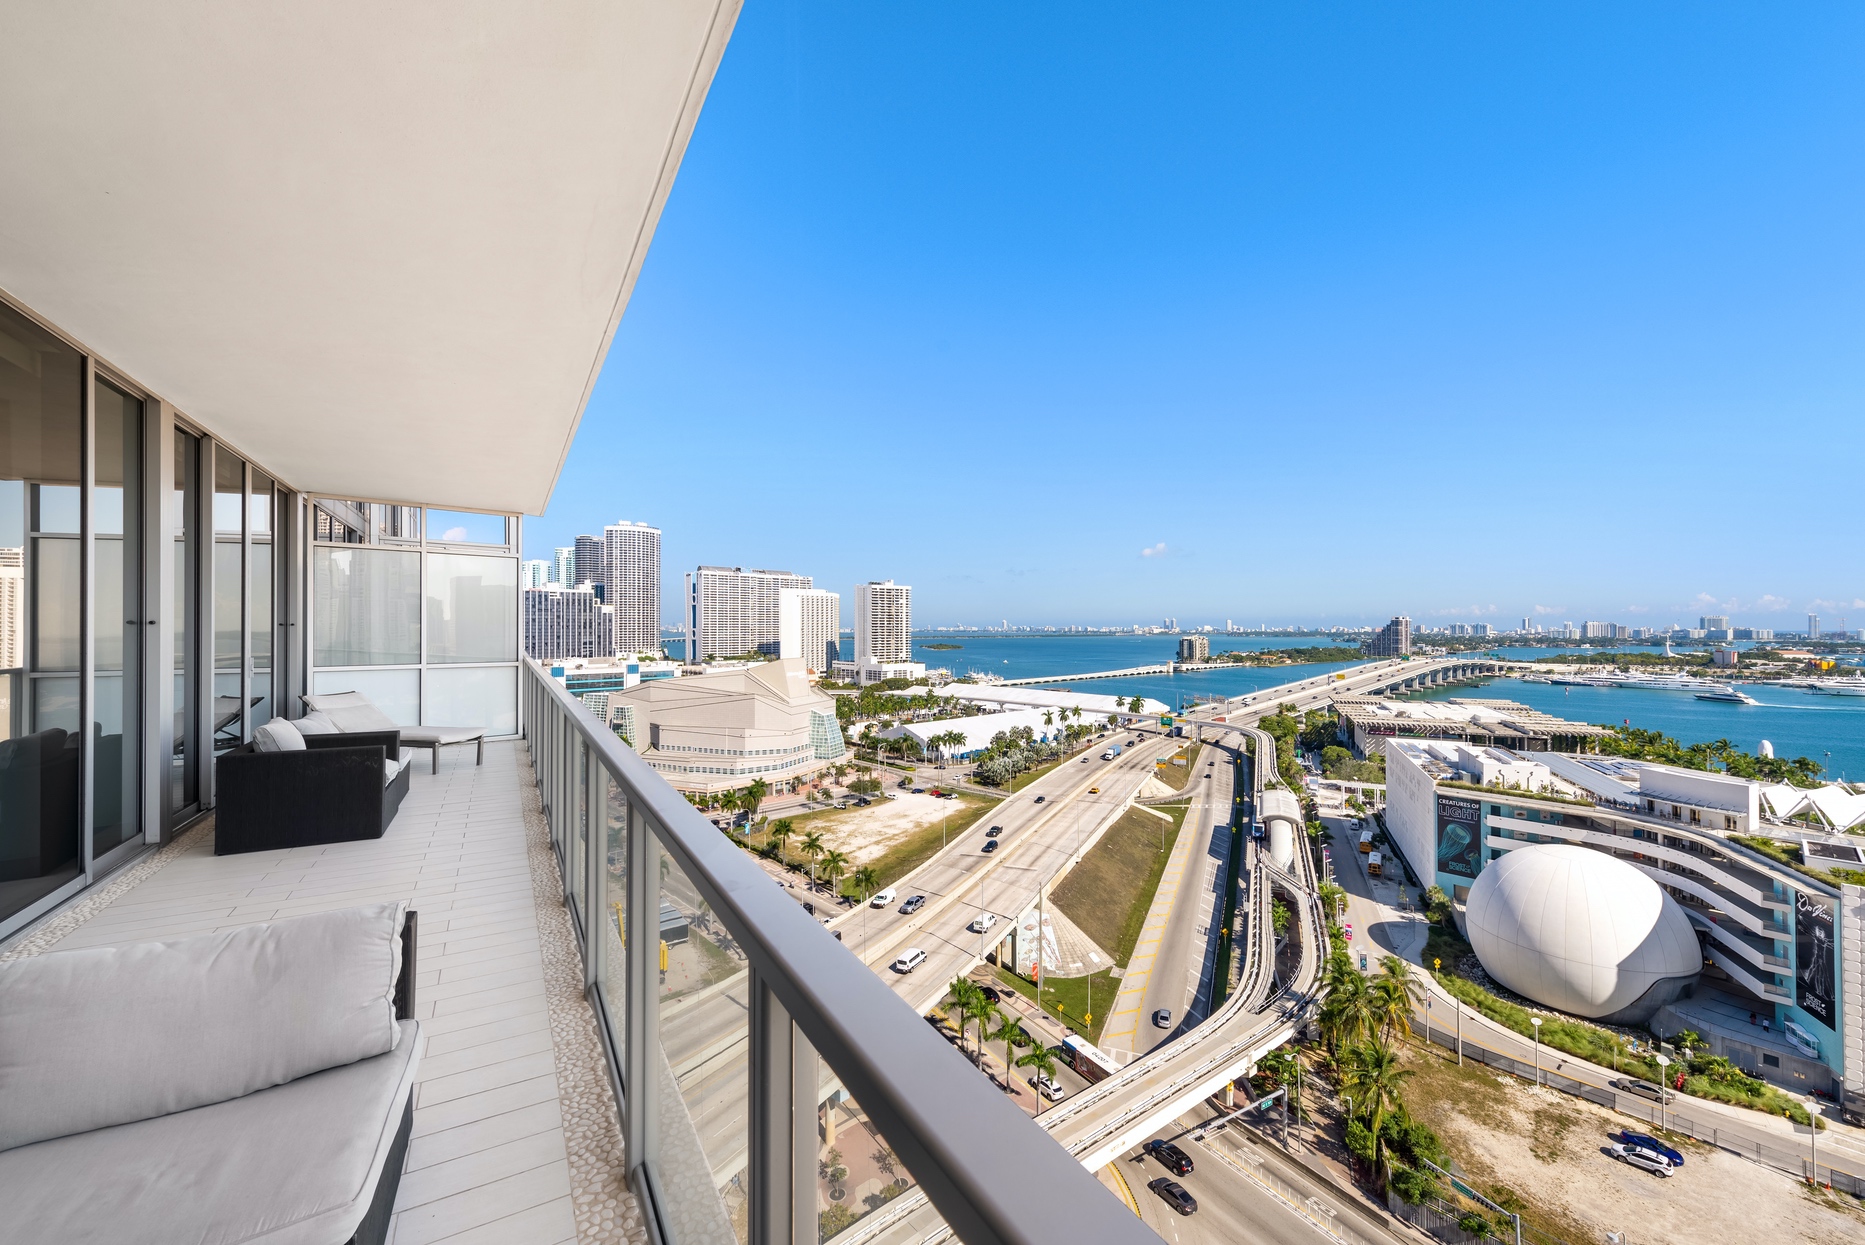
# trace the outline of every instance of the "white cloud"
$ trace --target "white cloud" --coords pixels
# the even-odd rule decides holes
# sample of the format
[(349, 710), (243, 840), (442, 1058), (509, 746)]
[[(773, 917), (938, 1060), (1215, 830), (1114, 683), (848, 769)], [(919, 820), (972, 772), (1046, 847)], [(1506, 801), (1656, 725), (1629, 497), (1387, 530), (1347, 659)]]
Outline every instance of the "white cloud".
[(1561, 606), (1549, 606), (1537, 604), (1532, 607), (1533, 614), (1540, 616), (1558, 614), (1566, 612), (1567, 607)]
[(452, 527), (443, 532), (440, 539), (447, 542), (465, 542), (468, 538), (468, 533), (466, 527)]
[(1753, 608), (1760, 611), (1771, 612), (1784, 610), (1790, 607), (1791, 603), (1788, 599), (1778, 597), (1772, 594), (1765, 594), (1754, 602)]
[(1465, 607), (1455, 607), (1433, 611), (1433, 616), (1444, 617), (1459, 617), (1466, 616), (1477, 617), (1496, 614), (1499, 608), (1493, 604), (1488, 605), (1473, 605)]
[(1140, 554), (1143, 558), (1156, 558), (1166, 556), (1167, 545), (1162, 541), (1153, 546), (1141, 549)]

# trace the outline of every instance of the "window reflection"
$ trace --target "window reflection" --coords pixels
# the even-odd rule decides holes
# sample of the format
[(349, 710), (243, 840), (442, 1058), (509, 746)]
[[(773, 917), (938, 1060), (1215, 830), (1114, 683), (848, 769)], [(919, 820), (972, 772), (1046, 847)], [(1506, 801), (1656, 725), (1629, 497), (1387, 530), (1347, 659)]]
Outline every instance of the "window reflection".
[[(77, 688), (79, 589), (77, 554), (83, 382), (83, 361), (77, 353), (10, 309), (0, 305), (0, 663), (5, 709), (0, 718), (0, 920), (16, 914), (79, 876), (82, 849)], [(35, 532), (57, 532), (62, 538), (36, 537)]]

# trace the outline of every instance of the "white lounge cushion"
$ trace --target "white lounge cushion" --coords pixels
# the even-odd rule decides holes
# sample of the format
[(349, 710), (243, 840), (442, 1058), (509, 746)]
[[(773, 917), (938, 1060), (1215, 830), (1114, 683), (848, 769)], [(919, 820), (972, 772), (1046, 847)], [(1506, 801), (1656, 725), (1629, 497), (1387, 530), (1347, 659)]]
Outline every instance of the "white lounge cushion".
[(304, 696), (304, 701), (309, 708), (322, 713), (343, 733), (349, 733), (397, 730), (401, 728), (360, 692), (343, 692)]
[(348, 1240), (366, 1214), (409, 1098), (418, 1066), (419, 1025), (402, 1021), (400, 1042), (388, 1053), (215, 1105), (0, 1152), (0, 1206), (4, 1206), (6, 1239), (39, 1244), (78, 1242), (117, 1245), (325, 1245)]
[(385, 758), (384, 775), (384, 784), (385, 788), (392, 783), (402, 770), (410, 764), (411, 758), (405, 754), (398, 758)]
[(301, 736), (333, 734), (340, 733), (339, 729), (331, 719), (323, 713), (314, 710), (296, 721), (294, 725)]
[(389, 1051), (399, 1036), (392, 996), (400, 966), (400, 931), (406, 902), (369, 905), (254, 925), (188, 939), (53, 952), (0, 965), (0, 1150), (218, 1103)]
[(253, 744), (256, 751), (268, 753), (301, 750), (305, 750), (306, 746), (302, 735), (292, 723), (281, 717), (276, 717), (254, 730)]
[(448, 745), (469, 742), (483, 738), (486, 732), (484, 728), (433, 726), (414, 726), (401, 728), (401, 737), (404, 743)]

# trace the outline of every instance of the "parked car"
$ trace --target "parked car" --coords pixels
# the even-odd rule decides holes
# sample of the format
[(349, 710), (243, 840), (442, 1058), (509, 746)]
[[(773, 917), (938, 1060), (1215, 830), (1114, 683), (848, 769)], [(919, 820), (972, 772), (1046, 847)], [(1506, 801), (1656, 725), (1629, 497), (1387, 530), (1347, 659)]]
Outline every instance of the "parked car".
[(1666, 1159), (1675, 1167), (1681, 1167), (1685, 1160), (1682, 1154), (1649, 1135), (1625, 1130), (1618, 1134), (1616, 1140), (1628, 1146), (1650, 1150), (1657, 1153)]
[(1101, 789), (1097, 786), (1091, 786), (1089, 790), (1089, 794), (1099, 794)]
[(1061, 1101), (1065, 1095), (1063, 1088), (1052, 1078), (1048, 1074), (1039, 1072), (1035, 1077), (1029, 1078), (1029, 1082), (1039, 1094), (1052, 1101)]
[(925, 905), (926, 897), (922, 894), (916, 894), (907, 899), (898, 910), (901, 914), (911, 915)]
[(1039, 795), (1034, 798), (1034, 804), (1040, 805), (1046, 801), (1046, 796)]
[(1618, 1078), (1608, 1082), (1612, 1087), (1621, 1091), (1668, 1104), (1675, 1099), (1675, 1093), (1658, 1085), (1635, 1078)]
[(897, 894), (895, 888), (887, 887), (873, 895), (869, 905), (874, 908), (884, 908), (893, 902)]
[(913, 787), (912, 790), (914, 794), (921, 794), (925, 792), (925, 788), (921, 787)]
[(1657, 1152), (1641, 1147), (1628, 1146), (1614, 1142), (1609, 1148), (1610, 1153), (1616, 1158), (1632, 1166), (1659, 1176), (1667, 1178), (1675, 1175), (1675, 1169), (1670, 1162)]
[(995, 851), (999, 845), (999, 840), (993, 839), (988, 839), (981, 849), (983, 853), (988, 854)]
[(983, 986), (981, 989), (981, 995), (986, 1001), (992, 1004), (1001, 1004), (1002, 1000), (1002, 994), (992, 986)]
[(1003, 832), (1003, 827), (1000, 825), (993, 825), (987, 831), (987, 838), (998, 838)]
[(1183, 1216), (1188, 1216), (1196, 1212), (1197, 1203), (1190, 1193), (1175, 1181), (1165, 1177), (1161, 1177), (1149, 1182), (1148, 1188), (1164, 1200)]
[(920, 948), (910, 948), (894, 961), (891, 966), (893, 971), (902, 974), (910, 973), (927, 959), (927, 954)]
[(1163, 1029), (1171, 1027), (1173, 1014), (1170, 1008), (1160, 1008), (1153, 1013), (1152, 1020), (1155, 1026)]
[(998, 919), (994, 912), (980, 912), (970, 923), (967, 928), (973, 932), (985, 933), (996, 924)]
[(1143, 1149), (1174, 1174), (1179, 1175), (1191, 1174), (1194, 1169), (1193, 1161), (1182, 1149), (1171, 1142), (1156, 1139), (1145, 1142)]

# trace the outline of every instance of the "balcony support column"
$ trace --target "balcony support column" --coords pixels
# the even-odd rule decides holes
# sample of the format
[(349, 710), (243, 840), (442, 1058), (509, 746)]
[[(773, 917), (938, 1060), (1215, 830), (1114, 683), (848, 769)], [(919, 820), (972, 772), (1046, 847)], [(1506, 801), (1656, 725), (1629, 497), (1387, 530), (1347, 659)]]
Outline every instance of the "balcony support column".
[(653, 1056), (658, 1044), (659, 868), (662, 851), (647, 820), (633, 799), (628, 802), (626, 842), (627, 864), (625, 919), (627, 927), (624, 943), (625, 987), (623, 1074), (625, 1092), (624, 1131), (630, 1178), (639, 1196), (645, 1193), (644, 1168), (653, 1158), (656, 1085), (653, 1075)]
[(813, 1245), (818, 1237), (816, 1112), (820, 1075), (817, 1056), (769, 988), (753, 970), (749, 983), (750, 1098), (749, 1107), (749, 1156), (750, 1240), (760, 1245)]

